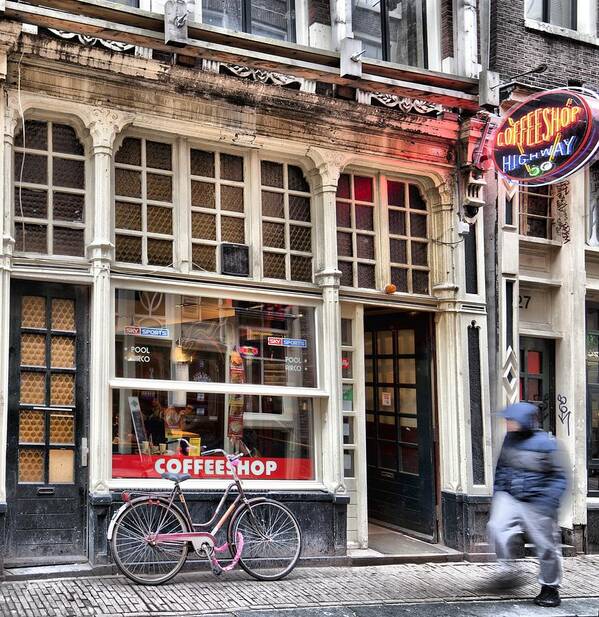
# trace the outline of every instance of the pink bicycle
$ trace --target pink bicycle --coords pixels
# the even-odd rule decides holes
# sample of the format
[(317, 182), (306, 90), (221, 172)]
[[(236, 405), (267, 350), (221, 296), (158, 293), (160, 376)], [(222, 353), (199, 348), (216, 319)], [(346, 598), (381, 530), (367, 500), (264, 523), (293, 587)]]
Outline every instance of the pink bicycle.
[[(226, 489), (211, 519), (204, 523), (193, 523), (180, 483), (190, 478), (190, 474), (163, 473), (162, 478), (173, 481), (174, 486), (170, 493), (141, 493), (135, 497), (128, 493), (123, 493), (124, 503), (111, 520), (108, 536), (115, 562), (122, 573), (137, 583), (153, 585), (164, 583), (176, 575), (185, 564), (190, 546), (198, 554), (209, 559), (213, 573), (218, 575), (233, 568), (238, 564), (249, 574), (259, 580), (278, 580), (290, 574), (299, 559), (302, 543), (300, 527), (294, 514), (284, 505), (274, 500), (262, 497), (247, 498), (237, 473), (237, 464), (243, 454), (228, 454), (221, 449), (203, 451), (204, 455), (223, 454), (234, 479)], [(216, 534), (228, 521), (227, 540), (222, 546), (217, 545)], [(215, 555), (228, 552), (232, 559), (228, 565), (222, 566)], [(217, 521), (228, 497), (236, 492), (236, 496)]]

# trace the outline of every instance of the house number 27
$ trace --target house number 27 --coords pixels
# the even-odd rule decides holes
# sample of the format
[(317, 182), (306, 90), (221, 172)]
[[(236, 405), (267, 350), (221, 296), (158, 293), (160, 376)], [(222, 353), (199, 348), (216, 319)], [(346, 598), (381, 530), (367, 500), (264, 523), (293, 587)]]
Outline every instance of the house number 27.
[(519, 308), (523, 309), (527, 309), (532, 298), (531, 296), (527, 295), (520, 295), (519, 298)]

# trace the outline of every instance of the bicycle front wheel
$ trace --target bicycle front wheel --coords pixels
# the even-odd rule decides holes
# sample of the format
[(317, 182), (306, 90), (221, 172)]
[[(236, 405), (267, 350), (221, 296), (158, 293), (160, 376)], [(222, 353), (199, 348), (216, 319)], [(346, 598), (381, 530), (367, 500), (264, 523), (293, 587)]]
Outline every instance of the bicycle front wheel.
[(156, 541), (155, 536), (161, 534), (185, 533), (189, 531), (187, 522), (178, 509), (160, 501), (148, 499), (135, 504), (125, 510), (116, 522), (111, 541), (111, 548), (117, 566), (130, 579), (138, 583), (152, 585), (164, 583), (177, 574), (184, 564), (188, 554), (188, 542), (180, 540), (164, 540)]
[(246, 572), (258, 580), (278, 580), (289, 574), (295, 566), (301, 553), (301, 532), (296, 517), (287, 507), (273, 500), (267, 500), (248, 506), (243, 506), (239, 513), (234, 517), (229, 535), (231, 554), (236, 555), (235, 541), (239, 532), (243, 537), (243, 548), (239, 563)]

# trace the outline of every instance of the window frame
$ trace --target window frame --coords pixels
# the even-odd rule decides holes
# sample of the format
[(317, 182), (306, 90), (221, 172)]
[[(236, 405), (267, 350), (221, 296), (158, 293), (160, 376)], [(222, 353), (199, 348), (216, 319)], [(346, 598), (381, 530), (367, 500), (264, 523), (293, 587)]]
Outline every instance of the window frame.
[[(274, 386), (247, 384), (142, 379), (116, 377), (116, 332), (115, 325), (116, 303), (116, 290), (121, 289), (205, 297), (217, 299), (222, 298), (222, 285), (206, 284), (200, 290), (193, 282), (177, 281), (165, 281), (160, 284), (137, 277), (118, 275), (111, 277), (110, 325), (109, 330), (110, 341), (108, 390), (111, 402), (114, 390), (144, 390), (176, 392), (201, 392), (209, 394), (239, 394), (261, 396), (278, 396), (294, 398), (309, 398), (312, 402), (312, 431), (314, 478), (310, 480), (268, 480), (268, 489), (283, 488), (322, 488), (323, 461), (322, 440), (322, 427), (329, 400), (328, 385), (322, 382), (326, 375), (323, 370), (324, 352), (322, 347), (323, 311), (322, 299), (312, 295), (292, 293), (287, 295), (228, 287), (227, 298), (244, 301), (304, 305), (314, 308), (316, 387)], [(168, 485), (168, 481), (158, 479), (112, 478), (112, 459), (109, 455), (110, 465), (106, 484), (112, 489), (154, 487), (164, 487)], [(190, 479), (188, 488), (223, 488), (229, 484), (229, 480), (215, 479)], [(245, 480), (244, 484), (249, 488), (264, 489), (265, 480)], [(271, 419), (270, 414), (252, 414), (258, 425)], [(111, 433), (105, 448), (112, 448)]]
[[(89, 144), (76, 122), (67, 117), (62, 117), (57, 114), (27, 113), (19, 122), (15, 130), (15, 141), (10, 154), (12, 158), (11, 164), (12, 174), (10, 179), (11, 187), (11, 202), (10, 213), (11, 229), (15, 243), (15, 259), (22, 257), (39, 260), (67, 261), (82, 264), (87, 263), (87, 249), (92, 237), (92, 219), (91, 202), (92, 170)], [(22, 152), (46, 156), (49, 162), (55, 157), (83, 161), (83, 189), (64, 187), (55, 188), (50, 172), (53, 168), (51, 162), (46, 164), (50, 165), (47, 181), (44, 185), (40, 184), (24, 182), (15, 178), (17, 170), (16, 156)], [(53, 214), (50, 218), (50, 196), (51, 192), (62, 192), (72, 194), (83, 195), (83, 219), (82, 223), (63, 221), (56, 224)], [(16, 191), (21, 187), (27, 189), (29, 184), (38, 189), (42, 186), (47, 193), (47, 216), (43, 218), (23, 217), (17, 211), (19, 204), (15, 196)], [(49, 248), (54, 246), (54, 230), (56, 226), (65, 229), (83, 229), (83, 255), (75, 256), (51, 252)], [(45, 225), (46, 229), (46, 252), (42, 253), (35, 251), (19, 251), (16, 235), (17, 224)], [(54, 124), (69, 126), (74, 132), (83, 150), (83, 155), (56, 153), (50, 147), (52, 140), (52, 128)], [(38, 150), (28, 147), (26, 130), (24, 147), (16, 145), (16, 137), (23, 129), (24, 124), (29, 121), (45, 123), (48, 127), (48, 146), (46, 150)]]
[[(289, 18), (287, 22), (287, 39), (280, 39), (266, 36), (262, 34), (256, 34), (251, 31), (252, 20), (251, 9), (252, 0), (239, 0), (241, 7), (241, 30), (230, 30), (226, 28), (206, 23), (207, 26), (221, 29), (226, 31), (243, 33), (274, 41), (281, 41), (289, 43), (298, 43), (305, 38), (298, 30), (302, 20), (298, 18), (298, 11), (302, 11), (307, 0), (285, 0), (288, 5)], [(196, 7), (196, 11), (203, 24), (205, 23), (203, 17), (205, 8), (204, 4), (205, 0), (196, 0), (200, 6)]]
[(587, 302), (585, 306), (585, 368), (586, 414), (585, 418), (586, 422), (586, 445), (587, 449), (586, 462), (587, 494), (590, 497), (599, 497), (599, 489), (593, 490), (588, 488), (588, 476), (590, 469), (599, 472), (599, 458), (592, 458), (592, 445), (593, 441), (592, 428), (592, 406), (591, 401), (593, 392), (599, 393), (599, 383), (594, 383), (589, 381), (588, 359), (587, 358), (588, 350), (586, 344), (586, 339), (590, 334), (599, 337), (599, 330), (593, 330), (588, 327), (589, 313), (594, 312), (599, 312), (599, 305), (594, 302)]
[[(536, 240), (554, 241), (555, 229), (555, 200), (552, 185), (547, 185), (539, 187), (529, 187), (525, 185), (520, 185), (518, 192), (518, 211), (519, 235), (524, 238)], [(547, 215), (528, 214), (528, 195), (544, 198), (548, 201)], [(529, 218), (539, 221), (544, 220), (547, 232), (547, 236), (539, 236), (526, 233)], [(550, 192), (547, 195), (537, 192), (536, 189), (546, 189)]]
[(524, 8), (525, 27), (554, 35), (570, 38), (593, 45), (599, 46), (599, 36), (597, 30), (598, 8), (594, 0), (572, 0), (572, 13), (571, 17), (574, 28), (569, 28), (551, 23), (549, 20), (550, 16), (548, 6), (549, 0), (543, 0), (541, 20), (528, 16), (528, 6), (526, 1)]

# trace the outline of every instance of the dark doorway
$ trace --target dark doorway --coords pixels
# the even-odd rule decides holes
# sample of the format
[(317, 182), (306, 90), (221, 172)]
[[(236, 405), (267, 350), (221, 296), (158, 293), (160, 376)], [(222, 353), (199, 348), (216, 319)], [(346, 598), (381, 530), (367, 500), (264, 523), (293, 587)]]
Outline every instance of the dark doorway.
[(553, 340), (533, 337), (520, 337), (520, 400), (537, 404), (539, 408), (539, 427), (555, 435), (556, 427), (555, 400), (555, 345)]
[(5, 566), (44, 565), (84, 560), (86, 551), (86, 513), (87, 451), (82, 451), (82, 441), (85, 436), (87, 381), (87, 293), (85, 289), (64, 285), (13, 282), (11, 310), (10, 382), (8, 418), (7, 483), (7, 540)]
[(368, 511), (370, 519), (391, 526), (423, 534), (431, 539), (435, 539), (435, 487), (431, 379), (431, 352), (432, 334), (429, 316), (413, 316), (396, 312), (391, 314), (367, 314), (365, 321), (366, 410)]

